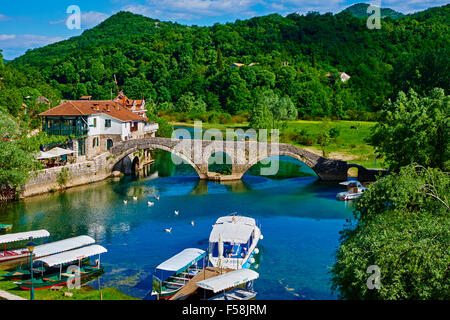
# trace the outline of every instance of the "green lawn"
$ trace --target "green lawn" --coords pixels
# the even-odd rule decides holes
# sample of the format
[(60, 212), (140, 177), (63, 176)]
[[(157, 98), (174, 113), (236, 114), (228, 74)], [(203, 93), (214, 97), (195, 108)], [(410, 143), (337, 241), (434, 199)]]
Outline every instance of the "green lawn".
[[(48, 289), (38, 290), (35, 291), (35, 299), (38, 300), (100, 300), (100, 290), (95, 290), (88, 286), (82, 286), (82, 288), (69, 290), (74, 295), (71, 297), (65, 297), (63, 293), (69, 291), (66, 286), (60, 291), (52, 291)], [(7, 281), (1, 278), (1, 275), (8, 271), (0, 270), (0, 289), (21, 297), (29, 299), (30, 297), (30, 292), (18, 289), (17, 288), (13, 281)], [(114, 288), (103, 288), (101, 290), (102, 300), (138, 300), (140, 299), (133, 298), (125, 294)]]
[[(367, 168), (375, 168), (375, 159), (374, 148), (366, 143), (365, 139), (370, 136), (370, 130), (377, 123), (373, 122), (349, 121), (329, 121), (329, 128), (337, 128), (340, 132), (339, 136), (326, 147), (327, 157), (344, 160), (350, 163), (356, 163), (362, 165)], [(281, 132), (282, 136), (281, 142), (289, 143), (309, 150), (318, 154), (322, 155), (321, 147), (317, 142), (317, 138), (323, 125), (323, 121), (312, 121), (299, 120), (287, 122), (287, 128)], [(314, 138), (314, 143), (310, 146), (301, 145), (288, 138), (293, 135), (295, 131), (303, 129)], [(203, 129), (217, 129), (221, 130), (241, 128), (248, 129), (248, 123), (242, 123), (218, 124), (202, 123)], [(188, 123), (174, 122), (171, 125), (193, 127), (193, 122)], [(376, 168), (386, 168), (383, 159), (378, 158)], [(351, 129), (352, 125), (358, 129)]]

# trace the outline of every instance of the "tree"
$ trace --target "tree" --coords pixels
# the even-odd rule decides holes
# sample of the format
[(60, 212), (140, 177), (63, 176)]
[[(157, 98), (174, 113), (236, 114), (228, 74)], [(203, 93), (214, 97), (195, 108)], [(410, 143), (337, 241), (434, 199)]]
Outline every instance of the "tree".
[(24, 142), (19, 139), (23, 139), (23, 135), (17, 123), (6, 115), (0, 113), (0, 186), (5, 186), (13, 188), (17, 187), (25, 183), (29, 176), (29, 172), (36, 167), (36, 161), (34, 155), (24, 148)]
[(256, 130), (261, 129), (266, 129), (268, 130), (273, 129), (273, 116), (267, 104), (260, 103), (256, 103), (251, 112), (250, 118), (249, 119), (249, 123), (250, 127)]
[(413, 163), (442, 169), (447, 172), (450, 167), (450, 124), (449, 120), (450, 112), (450, 96), (446, 95), (443, 90), (437, 88), (432, 90), (428, 96), (421, 98), (411, 89), (408, 94), (400, 92), (395, 102), (389, 101), (383, 108), (380, 122), (375, 127), (369, 142), (380, 149), (389, 165), (391, 170), (397, 171), (403, 166)]
[(154, 113), (154, 109), (147, 105), (147, 109), (146, 114), (149, 122), (153, 122), (158, 123), (159, 127), (158, 131), (156, 132), (156, 136), (170, 138), (172, 135), (173, 130), (173, 126), (167, 122), (164, 118), (160, 117)]
[[(336, 261), (331, 271), (332, 277), (332, 289), (338, 292), (341, 299), (379, 299), (383, 300), (414, 299), (433, 299), (446, 300), (450, 299), (449, 263), (450, 259), (449, 241), (450, 237), (450, 216), (449, 201), (450, 181), (449, 176), (438, 169), (428, 169), (412, 165), (402, 168), (399, 172), (385, 177), (375, 182), (357, 203), (355, 211), (356, 225), (348, 225), (342, 233)], [(367, 268), (372, 265), (378, 266), (380, 271), (380, 288), (371, 290), (367, 286), (368, 277)]]

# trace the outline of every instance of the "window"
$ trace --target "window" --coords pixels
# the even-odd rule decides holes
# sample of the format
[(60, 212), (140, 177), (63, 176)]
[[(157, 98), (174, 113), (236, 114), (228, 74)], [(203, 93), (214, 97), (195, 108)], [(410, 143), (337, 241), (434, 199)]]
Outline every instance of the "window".
[(105, 128), (107, 128), (111, 127), (111, 121), (112, 120), (108, 119), (106, 120), (105, 121)]
[(93, 140), (93, 148), (97, 146), (99, 146), (99, 138), (98, 137), (94, 137)]
[(97, 124), (97, 120), (95, 117), (93, 120), (93, 127), (96, 128)]
[(78, 140), (78, 155), (80, 156), (84, 156), (86, 153), (86, 142), (85, 144), (86, 140), (84, 139), (80, 140)]
[(107, 150), (110, 150), (111, 147), (113, 147), (113, 141), (110, 139), (108, 139), (107, 142)]

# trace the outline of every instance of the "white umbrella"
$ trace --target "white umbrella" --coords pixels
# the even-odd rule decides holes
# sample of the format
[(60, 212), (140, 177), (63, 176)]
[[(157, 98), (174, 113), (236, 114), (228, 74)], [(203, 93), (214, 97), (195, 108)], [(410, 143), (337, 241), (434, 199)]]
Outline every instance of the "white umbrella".
[(40, 152), (37, 157), (37, 159), (46, 159), (54, 157), (53, 155), (43, 151), (40, 151)]

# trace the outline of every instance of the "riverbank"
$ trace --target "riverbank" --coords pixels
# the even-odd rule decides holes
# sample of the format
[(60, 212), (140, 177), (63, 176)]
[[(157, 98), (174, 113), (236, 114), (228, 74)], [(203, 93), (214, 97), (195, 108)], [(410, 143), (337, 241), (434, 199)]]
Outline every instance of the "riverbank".
[[(104, 288), (100, 290), (93, 289), (92, 287), (86, 285), (81, 287), (83, 288), (70, 290), (71, 296), (65, 294), (69, 292), (66, 286), (60, 290), (35, 290), (35, 300), (140, 300), (140, 299), (131, 297), (121, 292), (115, 288)], [(0, 288), (2, 290), (13, 295), (26, 299), (30, 299), (30, 291), (18, 290), (13, 281), (7, 281), (3, 279), (0, 279)], [(0, 277), (8, 271), (0, 270)]]
[[(370, 135), (372, 128), (377, 124), (373, 122), (349, 121), (339, 120), (341, 121), (328, 121), (328, 127), (337, 129), (339, 135), (330, 141), (326, 147), (327, 157), (332, 159), (341, 160), (361, 165), (369, 169), (377, 168), (382, 169), (386, 168), (384, 161), (378, 154), (375, 166), (375, 151), (373, 147), (367, 144), (366, 140)], [(317, 138), (324, 125), (324, 121), (314, 121), (298, 120), (286, 122), (287, 127), (281, 130), (280, 138), (280, 142), (291, 144), (307, 150), (321, 156), (323, 155), (322, 148), (317, 141)], [(223, 131), (227, 129), (234, 129), (241, 128), (245, 130), (249, 129), (249, 122), (244, 122), (240, 123), (221, 124), (211, 123), (202, 123), (203, 130), (216, 129)], [(299, 143), (295, 140), (300, 131), (312, 138), (308, 145)], [(194, 127), (194, 123), (172, 122), (171, 125), (178, 127)]]

